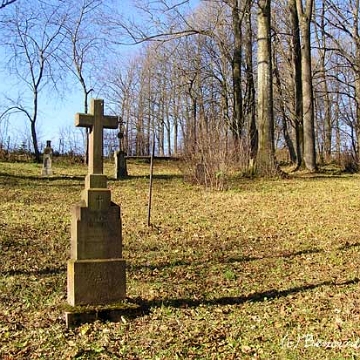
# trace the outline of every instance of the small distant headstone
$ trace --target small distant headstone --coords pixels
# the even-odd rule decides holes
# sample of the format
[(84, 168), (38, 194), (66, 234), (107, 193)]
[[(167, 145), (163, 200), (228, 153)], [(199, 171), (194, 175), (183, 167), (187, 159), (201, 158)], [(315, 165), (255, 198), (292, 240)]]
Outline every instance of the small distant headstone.
[(67, 286), (68, 294), (68, 303), (73, 306), (82, 305), (100, 305), (117, 303), (126, 297), (126, 286), (125, 261), (122, 257), (122, 231), (120, 206), (111, 201), (111, 193), (107, 186), (107, 179), (103, 172), (103, 128), (117, 129), (117, 117), (104, 115), (104, 100), (92, 99), (89, 114), (77, 114), (75, 118), (75, 126), (90, 128), (89, 145), (89, 162), (88, 174), (85, 179), (85, 188), (82, 193), (82, 201), (72, 207), (71, 240), (71, 257), (68, 261)]
[(204, 163), (198, 163), (197, 165), (196, 163), (195, 177), (197, 182), (201, 185), (205, 185), (206, 183), (206, 171)]
[(49, 140), (47, 140), (47, 144), (44, 150), (43, 155), (43, 161), (42, 176), (46, 176), (53, 175), (52, 164), (52, 160), (53, 150), (51, 147), (51, 141)]
[(117, 151), (114, 153), (115, 167), (115, 179), (120, 179), (128, 176), (126, 159), (124, 151)]

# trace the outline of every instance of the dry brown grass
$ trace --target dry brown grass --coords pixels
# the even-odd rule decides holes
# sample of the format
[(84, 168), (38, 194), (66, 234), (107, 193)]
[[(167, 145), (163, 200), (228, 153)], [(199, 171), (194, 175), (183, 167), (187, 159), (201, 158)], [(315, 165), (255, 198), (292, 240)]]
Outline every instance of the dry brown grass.
[[(66, 268), (70, 239), (70, 206), (79, 199), (86, 171), (85, 167), (56, 164), (54, 178), (40, 178), (40, 165), (0, 163), (0, 239), (1, 253), (0, 274), (0, 356), (4, 359), (148, 359), (333, 359), (356, 358), (360, 355), (359, 302), (359, 244), (360, 176), (305, 176), (281, 180), (233, 180), (230, 190), (222, 192), (210, 191), (184, 183), (176, 164), (156, 164), (153, 197), (152, 227), (146, 227), (148, 183), (148, 164), (129, 163), (130, 179), (109, 182), (113, 199), (122, 206), (123, 221), (124, 255), (128, 263), (128, 295), (131, 300), (145, 304), (151, 309), (149, 314), (117, 323), (101, 323), (85, 324), (74, 330), (66, 330), (62, 308), (66, 298)], [(111, 177), (113, 168), (107, 164), (105, 171)]]

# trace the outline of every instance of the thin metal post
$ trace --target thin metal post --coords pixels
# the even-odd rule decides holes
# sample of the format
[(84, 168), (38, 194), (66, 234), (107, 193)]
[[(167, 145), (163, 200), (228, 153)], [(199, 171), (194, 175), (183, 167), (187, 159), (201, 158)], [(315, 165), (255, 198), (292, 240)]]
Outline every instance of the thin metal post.
[(155, 133), (153, 133), (152, 146), (152, 150), (150, 158), (150, 178), (149, 187), (148, 206), (148, 210), (147, 225), (150, 226), (151, 224), (151, 211), (152, 199), (152, 195), (153, 175), (153, 164), (155, 148)]

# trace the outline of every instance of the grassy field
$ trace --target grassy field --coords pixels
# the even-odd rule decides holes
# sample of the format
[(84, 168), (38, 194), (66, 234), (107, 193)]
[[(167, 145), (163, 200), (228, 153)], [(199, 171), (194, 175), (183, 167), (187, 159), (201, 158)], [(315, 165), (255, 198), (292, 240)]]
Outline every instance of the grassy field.
[(55, 175), (50, 178), (40, 178), (41, 165), (0, 163), (0, 359), (9, 359), (354, 359), (360, 357), (360, 296), (359, 287), (360, 257), (359, 212), (360, 177), (356, 175), (328, 176), (305, 176), (279, 180), (235, 180), (226, 192), (207, 191), (200, 187), (184, 183), (175, 163), (156, 164), (153, 195), (152, 227), (147, 227), (148, 164), (129, 163), (130, 179), (118, 181), (111, 180), (112, 168), (107, 164), (105, 171), (109, 177), (112, 199), (122, 207), (124, 257), (127, 261), (128, 298), (133, 302), (147, 305), (151, 312), (132, 318), (125, 317), (118, 323), (93, 322), (68, 331), (63, 317), (66, 300), (66, 266), (70, 244), (70, 206), (79, 200), (87, 169), (80, 165), (54, 164)]

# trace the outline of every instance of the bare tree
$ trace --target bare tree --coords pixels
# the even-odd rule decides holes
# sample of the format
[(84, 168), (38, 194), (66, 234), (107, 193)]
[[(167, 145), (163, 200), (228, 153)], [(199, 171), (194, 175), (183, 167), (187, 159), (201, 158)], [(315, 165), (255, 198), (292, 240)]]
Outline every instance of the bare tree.
[[(321, 122), (315, 123), (315, 114), (326, 114), (326, 152), (331, 151), (331, 125), (329, 116), (332, 86), (326, 66), (334, 60), (327, 48), (328, 34), (324, 31), (318, 33), (326, 58), (316, 58), (309, 44), (313, 1), (285, 0), (280, 5), (263, 0), (257, 2), (259, 11), (258, 24), (258, 47), (254, 46), (252, 16), (255, 2), (249, 0), (241, 2), (233, 0), (209, 1), (190, 16), (180, 12), (180, 5), (187, 2), (171, 2), (164, 0), (139, 2), (141, 9), (148, 14), (148, 23), (143, 27), (117, 25), (135, 42), (151, 41), (157, 46), (147, 47), (146, 54), (147, 60), (141, 66), (138, 97), (133, 99), (133, 107), (137, 109), (138, 144), (146, 145), (147, 129), (150, 123), (156, 125), (158, 150), (166, 153), (166, 143), (171, 144), (170, 133), (176, 133), (172, 120), (177, 119), (184, 147), (194, 152), (200, 149), (199, 141), (204, 129), (211, 129), (215, 118), (219, 125), (227, 125), (225, 133), (221, 126), (217, 127), (218, 134), (224, 134), (223, 143), (229, 144), (229, 133), (235, 138), (243, 136), (254, 140), (251, 144), (252, 156), (256, 153), (259, 170), (263, 166), (266, 171), (277, 171), (275, 156), (276, 149), (274, 127), (280, 144), (286, 143), (291, 152), (291, 159), (299, 167), (304, 162), (310, 171), (316, 170), (316, 137), (315, 128), (320, 128)], [(275, 20), (287, 12), (289, 19), (284, 20), (284, 26), (276, 34), (276, 46), (275, 51), (282, 51), (272, 56), (270, 26), (267, 22), (268, 12), (277, 5), (277, 12), (272, 12)], [(313, 97), (313, 72), (310, 61), (322, 60), (321, 99), (316, 91), (316, 103)], [(253, 60), (253, 50), (258, 50), (258, 107), (255, 109), (255, 95)], [(322, 19), (331, 14), (328, 7), (323, 7)], [(354, 124), (356, 117), (347, 116), (347, 124)], [(256, 141), (257, 129), (259, 133), (259, 147), (256, 151)], [(272, 93), (273, 83), (277, 84), (275, 98)], [(258, 130), (254, 125), (258, 114)], [(357, 63), (353, 57), (352, 66)], [(355, 93), (355, 80), (352, 86)], [(151, 59), (151, 66), (146, 65)], [(168, 40), (172, 40), (171, 47)], [(322, 141), (319, 136), (318, 143)]]
[(66, 46), (64, 47), (63, 60), (67, 70), (71, 72), (79, 83), (82, 89), (84, 98), (84, 112), (87, 113), (88, 109), (88, 102), (90, 93), (94, 90), (91, 83), (95, 83), (95, 76), (96, 68), (99, 64), (99, 58), (98, 54), (102, 51), (101, 46), (103, 42), (97, 21), (101, 13), (102, 0), (85, 0), (77, 1), (67, 1), (68, 10), (67, 8), (68, 15), (64, 26), (64, 32), (66, 40)]
[(5, 15), (3, 19), (8, 25), (5, 27), (6, 45), (9, 50), (10, 54), (8, 62), (8, 70), (18, 78), (19, 84), (31, 94), (32, 101), (27, 103), (25, 97), (21, 96), (17, 99), (12, 99), (10, 109), (22, 113), (30, 121), (30, 126), (33, 148), (35, 155), (36, 161), (40, 161), (40, 153), (38, 145), (37, 132), (36, 128), (39, 111), (39, 96), (44, 87), (51, 85), (56, 86), (55, 71), (58, 61), (58, 51), (64, 39), (61, 30), (62, 30), (63, 22), (59, 16), (59, 8), (50, 7), (40, 3), (39, 6), (35, 8), (29, 5), (15, 6), (13, 11)]
[(299, 19), (296, 4), (296, 0), (289, 0), (288, 7), (290, 12), (291, 28), (291, 60), (293, 76), (293, 87), (294, 91), (293, 106), (293, 121), (295, 132), (296, 163), (296, 169), (300, 168), (303, 162), (304, 144), (303, 118), (302, 114), (303, 110), (302, 105), (302, 85), (301, 62), (301, 47), (300, 38)]
[[(66, 4), (68, 14), (64, 26), (64, 33), (66, 41), (64, 46), (62, 59), (66, 70), (70, 72), (76, 79), (80, 85), (83, 92), (84, 109), (84, 113), (88, 113), (88, 105), (90, 93), (94, 90), (94, 84), (96, 81), (97, 70), (100, 66), (100, 53), (104, 51), (105, 46), (100, 29), (99, 24), (104, 1), (100, 0), (85, 0), (75, 1), (68, 0)], [(85, 162), (88, 163), (88, 143), (89, 129), (85, 129)]]
[(258, 133), (256, 125), (256, 110), (255, 89), (255, 85), (253, 65), (253, 38), (252, 15), (252, 0), (246, 0), (244, 10), (245, 39), (244, 40), (244, 56), (246, 84), (244, 100), (244, 114), (246, 118), (245, 120), (248, 124), (249, 131), (250, 155), (250, 169), (253, 166), (256, 156), (258, 145)]
[(302, 109), (304, 137), (304, 159), (306, 168), (311, 171), (315, 171), (317, 169), (316, 160), (315, 137), (314, 103), (313, 94), (311, 55), (311, 38), (310, 29), (314, 0), (307, 0), (304, 6), (303, 0), (296, 0), (296, 7), (298, 15), (301, 34), (301, 61), (302, 83)]
[(139, 55), (136, 56), (120, 58), (116, 63), (110, 63), (105, 67), (102, 76), (105, 78), (100, 78), (102, 82), (107, 82), (105, 93), (114, 108), (119, 108), (118, 113), (123, 124), (123, 132), (122, 147), (125, 152), (130, 155), (134, 154), (133, 147), (134, 124), (136, 120), (135, 116), (137, 105), (137, 100), (139, 76), (142, 59)]
[(162, 0), (148, 1), (134, 0), (133, 3), (137, 14), (136, 18), (126, 18), (115, 11), (107, 17), (104, 20), (108, 26), (106, 31), (110, 34), (114, 35), (113, 42), (117, 44), (126, 45), (140, 44), (146, 42), (166, 42), (177, 38), (189, 36), (196, 34), (211, 34), (211, 31), (202, 29), (190, 21), (189, 13), (191, 13), (189, 5), (190, 0), (175, 0), (177, 1)]
[[(359, 163), (360, 155), (360, 82), (360, 32), (359, 23), (360, 1), (356, 0), (345, 2), (337, 0), (330, 0), (326, 2), (327, 8), (327, 14), (326, 21), (328, 25), (328, 29), (326, 32), (327, 37), (331, 39), (333, 48), (336, 54), (334, 61), (339, 70), (337, 74), (333, 74), (333, 78), (337, 81), (340, 87), (341, 100), (347, 105), (343, 107), (340, 102), (339, 109), (345, 124), (349, 131), (348, 135), (353, 153), (357, 163)], [(350, 145), (346, 144), (347, 148)]]
[(242, 136), (244, 124), (243, 107), (242, 84), (242, 75), (243, 47), (243, 32), (242, 25), (244, 16), (244, 12), (239, 3), (238, 0), (223, 0), (231, 7), (232, 23), (232, 27), (234, 40), (233, 45), (233, 52), (231, 61), (232, 69), (233, 91), (233, 118), (231, 128), (234, 138), (237, 143)]
[(274, 125), (273, 102), (272, 64), (271, 33), (271, 0), (258, 0), (258, 102), (257, 106), (258, 114), (258, 130), (259, 136), (258, 149), (256, 161), (257, 172), (261, 175), (270, 176), (277, 173), (277, 166), (275, 158), (274, 139)]
[(326, 161), (331, 161), (332, 139), (332, 132), (333, 128), (332, 119), (332, 95), (330, 92), (330, 80), (327, 74), (327, 64), (328, 60), (332, 54), (328, 45), (332, 40), (326, 36), (326, 1), (322, 0), (319, 11), (318, 21), (316, 21), (315, 35), (318, 47), (318, 74), (317, 79), (318, 83), (317, 90), (314, 84), (314, 86), (317, 93), (317, 100), (321, 105), (316, 107), (320, 109), (320, 116), (318, 118), (318, 141), (321, 145), (319, 148), (319, 153), (322, 159)]

